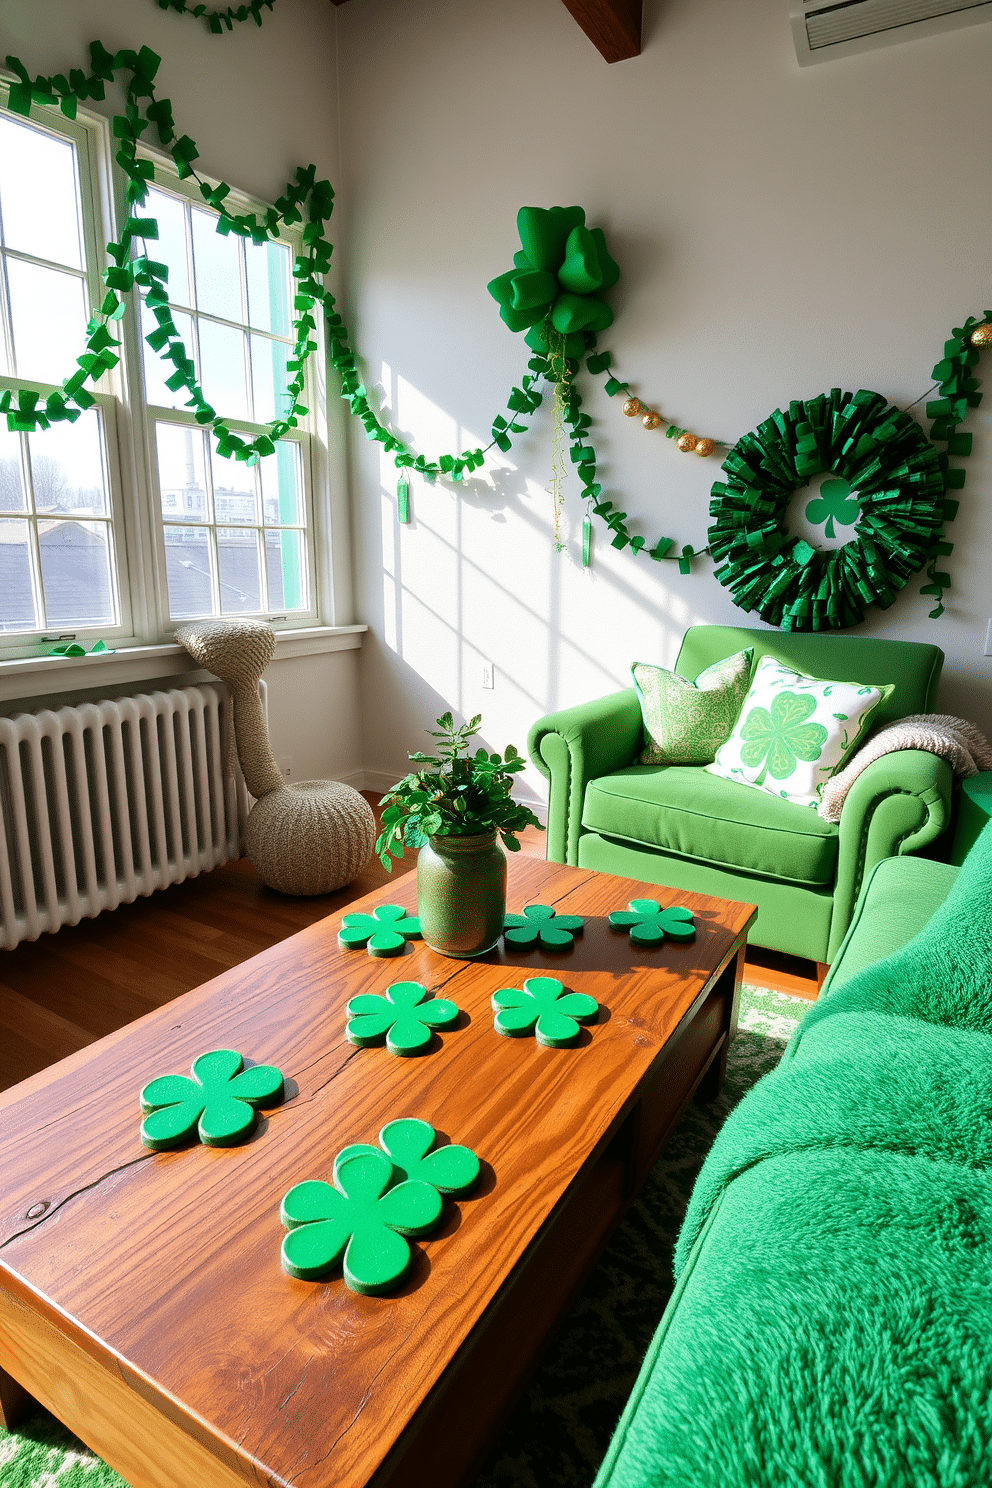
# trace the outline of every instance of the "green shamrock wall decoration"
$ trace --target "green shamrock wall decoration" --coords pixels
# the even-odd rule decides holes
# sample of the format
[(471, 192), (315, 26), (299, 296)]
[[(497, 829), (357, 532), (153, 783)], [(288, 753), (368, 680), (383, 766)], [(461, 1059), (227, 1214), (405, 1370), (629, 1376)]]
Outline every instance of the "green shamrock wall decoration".
[(679, 942), (687, 942), (696, 938), (692, 912), (681, 906), (662, 907), (657, 901), (647, 899), (637, 899), (630, 902), (626, 911), (611, 912), (607, 920), (613, 929), (628, 930), (631, 943), (643, 947), (660, 945), (667, 939)]
[(350, 1000), (346, 1007), (347, 1022), (345, 1031), (348, 1041), (361, 1048), (385, 1043), (388, 1050), (395, 1055), (408, 1056), (426, 1052), (434, 1029), (451, 1027), (461, 1012), (454, 1003), (443, 999), (427, 1000), (427, 988), (416, 982), (400, 982), (388, 987), (385, 996), (374, 994), (360, 994)]
[(852, 495), (852, 487), (848, 481), (840, 477), (833, 477), (822, 482), (818, 496), (810, 500), (805, 507), (805, 516), (814, 526), (825, 522), (824, 535), (832, 540), (835, 536), (834, 521), (849, 526), (857, 522), (860, 512), (859, 502)]
[(383, 905), (375, 909), (371, 915), (357, 912), (345, 914), (342, 919), (342, 926), (338, 934), (338, 945), (343, 949), (356, 949), (366, 946), (369, 956), (386, 957), (402, 954), (407, 939), (419, 939), (421, 935), (419, 919), (409, 916), (403, 907), (395, 905)]
[(393, 1187), (394, 1165), (386, 1154), (370, 1147), (340, 1154), (333, 1167), (333, 1185), (319, 1180), (304, 1181), (290, 1189), (283, 1198), (279, 1217), (289, 1232), (283, 1239), (281, 1254), (283, 1269), (292, 1276), (312, 1281), (324, 1277), (343, 1260), (344, 1281), (351, 1290), (370, 1295), (382, 1294), (400, 1282), (410, 1266), (411, 1252), (407, 1238), (428, 1234), (442, 1217), (442, 1198), (436, 1187), (423, 1181), (405, 1181)]
[(589, 995), (573, 992), (565, 993), (561, 982), (554, 978), (538, 977), (525, 980), (523, 989), (503, 988), (494, 993), (490, 1003), (496, 1012), (494, 1027), (496, 1032), (506, 1037), (523, 1037), (533, 1032), (537, 1043), (549, 1048), (563, 1048), (571, 1046), (578, 1040), (581, 1024), (595, 1022), (600, 1005)]
[[(395, 1181), (412, 1180), (429, 1183), (444, 1195), (462, 1194), (471, 1189), (479, 1178), (480, 1164), (476, 1154), (466, 1147), (450, 1144), (435, 1148), (436, 1132), (427, 1122), (414, 1118), (404, 1118), (387, 1123), (378, 1134), (378, 1141), (393, 1163)], [(337, 1160), (362, 1152), (379, 1152), (371, 1145), (355, 1144), (344, 1149)]]
[(553, 907), (541, 904), (533, 904), (525, 907), (522, 915), (506, 914), (504, 918), (504, 941), (513, 948), (532, 948), (539, 943), (544, 950), (564, 950), (572, 947), (575, 936), (582, 933), (584, 922), (581, 917), (573, 915), (558, 915)]
[(535, 352), (548, 353), (550, 327), (565, 337), (563, 356), (580, 357), (597, 333), (612, 324), (613, 312), (602, 296), (619, 280), (619, 268), (608, 252), (602, 229), (587, 229), (583, 207), (522, 208), (517, 213), (517, 227), (523, 249), (514, 254), (514, 269), (489, 282), (488, 291), (499, 302), (501, 318), (512, 332), (527, 330), (526, 343)]
[(750, 769), (765, 763), (754, 784), (761, 784), (768, 775), (780, 780), (788, 778), (795, 770), (799, 760), (810, 763), (818, 759), (828, 736), (826, 728), (819, 724), (805, 722), (818, 704), (811, 695), (781, 691), (772, 699), (770, 711), (761, 706), (752, 709), (741, 726), (741, 760)]
[(191, 1076), (165, 1075), (152, 1080), (140, 1092), (140, 1105), (145, 1118), (141, 1126), (141, 1142), (153, 1151), (178, 1147), (196, 1131), (202, 1144), (215, 1147), (233, 1146), (247, 1139), (257, 1122), (257, 1107), (278, 1105), (284, 1097), (283, 1074), (273, 1066), (259, 1065), (245, 1070), (242, 1056), (234, 1050), (218, 1049), (201, 1055), (192, 1062)]

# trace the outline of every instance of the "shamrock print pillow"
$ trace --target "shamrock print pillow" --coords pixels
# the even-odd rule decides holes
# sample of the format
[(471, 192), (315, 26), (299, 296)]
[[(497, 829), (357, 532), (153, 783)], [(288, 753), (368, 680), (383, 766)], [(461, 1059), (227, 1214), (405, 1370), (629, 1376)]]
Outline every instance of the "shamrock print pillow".
[(750, 689), (732, 733), (707, 771), (813, 808), (818, 805), (825, 782), (845, 764), (876, 719), (879, 707), (892, 691), (892, 685), (875, 685), (819, 680), (797, 672), (767, 656), (760, 659)]

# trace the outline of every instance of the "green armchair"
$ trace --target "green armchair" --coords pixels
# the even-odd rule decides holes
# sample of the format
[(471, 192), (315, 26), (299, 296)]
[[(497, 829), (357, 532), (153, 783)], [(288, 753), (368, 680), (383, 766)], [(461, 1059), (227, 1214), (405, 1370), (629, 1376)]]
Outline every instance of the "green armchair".
[[(540, 718), (529, 733), (530, 757), (550, 782), (546, 858), (661, 885), (757, 904), (759, 913), (749, 939), (757, 945), (829, 964), (844, 938), (864, 879), (878, 860), (923, 850), (949, 826), (953, 775), (946, 761), (924, 751), (904, 750), (884, 756), (865, 769), (848, 793), (839, 824), (824, 822), (814, 810), (708, 773), (703, 766), (646, 766), (636, 763), (643, 748), (642, 720), (634, 688)], [(756, 662), (766, 655), (813, 676), (860, 683), (893, 683), (894, 691), (878, 710), (877, 725), (932, 710), (944, 654), (933, 645), (855, 637), (695, 625), (685, 635), (674, 670), (691, 679), (717, 661), (750, 646)]]

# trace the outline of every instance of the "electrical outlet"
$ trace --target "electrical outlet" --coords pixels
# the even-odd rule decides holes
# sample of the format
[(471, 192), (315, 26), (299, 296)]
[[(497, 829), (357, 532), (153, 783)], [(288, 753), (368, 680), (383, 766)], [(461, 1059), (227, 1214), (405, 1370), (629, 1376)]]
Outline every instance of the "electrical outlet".
[(494, 685), (494, 669), (491, 663), (485, 662), (482, 667), (482, 675), (481, 684), (484, 689), (493, 689)]
[(984, 656), (992, 656), (992, 617), (988, 621), (985, 641), (984, 652)]
[(277, 766), (280, 772), (286, 780), (292, 779), (293, 773), (293, 763), (291, 758), (287, 757), (282, 757), (277, 760)]

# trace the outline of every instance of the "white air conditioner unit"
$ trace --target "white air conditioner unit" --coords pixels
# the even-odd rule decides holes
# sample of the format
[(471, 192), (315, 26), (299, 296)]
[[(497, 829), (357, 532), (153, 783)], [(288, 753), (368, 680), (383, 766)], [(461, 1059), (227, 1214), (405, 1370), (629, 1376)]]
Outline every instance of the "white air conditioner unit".
[(798, 62), (802, 66), (951, 29), (992, 20), (992, 0), (832, 0), (805, 0), (792, 9), (790, 17)]

